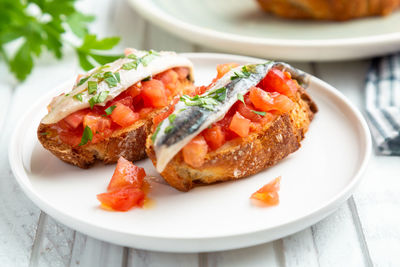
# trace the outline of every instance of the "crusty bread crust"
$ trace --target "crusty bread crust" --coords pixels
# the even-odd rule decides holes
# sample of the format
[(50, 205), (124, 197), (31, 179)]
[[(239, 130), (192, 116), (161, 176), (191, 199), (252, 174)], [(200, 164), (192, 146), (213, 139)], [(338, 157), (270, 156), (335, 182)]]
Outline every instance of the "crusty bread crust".
[[(171, 160), (161, 174), (166, 181), (172, 186), (181, 191), (187, 191), (198, 185), (207, 184), (243, 178), (259, 172), (264, 169), (274, 165), (279, 161), (300, 148), (300, 142), (304, 137), (309, 125), (317, 111), (317, 107), (305, 91), (301, 89), (295, 108), (289, 113), (281, 115), (269, 124), (265, 125), (262, 131), (251, 134), (245, 138), (240, 138), (232, 140), (228, 142), (218, 149), (207, 154), (203, 165), (199, 168), (194, 168), (186, 164), (183, 159), (181, 151)], [(156, 159), (150, 136), (148, 136), (146, 145), (147, 147), (146, 151), (155, 166), (156, 164)]]
[[(37, 135), (40, 142), (44, 148), (48, 150), (57, 157), (66, 162), (77, 166), (81, 168), (88, 168), (97, 161), (102, 161), (106, 164), (114, 163), (118, 161), (119, 157), (122, 156), (130, 161), (137, 161), (146, 158), (145, 145), (147, 136), (151, 133), (151, 128), (153, 124), (153, 118), (167, 109), (167, 107), (153, 110), (146, 117), (137, 121), (130, 126), (114, 131), (111, 136), (98, 143), (94, 144), (89, 143), (85, 145), (74, 147), (61, 141), (57, 133), (51, 129), (51, 125), (41, 123), (38, 128)], [(179, 92), (187, 93), (188, 88), (193, 83), (187, 80), (180, 84)]]
[(340, 21), (363, 17), (370, 16), (385, 15), (389, 14), (400, 6), (400, 0), (355, 0), (351, 1), (345, 0), (289, 0), (257, 0), (262, 9), (270, 13), (272, 13), (282, 17), (296, 19), (307, 19), (330, 20), (336, 20)]

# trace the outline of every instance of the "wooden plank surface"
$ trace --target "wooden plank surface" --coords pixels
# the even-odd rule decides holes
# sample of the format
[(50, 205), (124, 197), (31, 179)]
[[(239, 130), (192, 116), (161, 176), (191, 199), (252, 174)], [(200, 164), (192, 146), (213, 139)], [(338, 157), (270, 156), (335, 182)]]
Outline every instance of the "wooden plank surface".
[[(400, 165), (396, 157), (373, 157), (367, 171), (365, 180), (352, 198), (333, 214), (317, 224), (291, 236), (269, 243), (249, 248), (212, 253), (190, 254), (153, 252), (126, 248), (97, 240), (75, 231), (55, 221), (42, 212), (23, 194), (13, 178), (9, 167), (6, 153), (1, 153), (0, 158), (0, 266), (92, 266), (372, 266), (400, 266), (400, 259), (397, 255), (400, 250), (400, 202), (398, 196)], [(200, 51), (205, 52), (212, 50), (183, 41), (146, 22), (132, 10), (124, 0), (106, 0), (95, 2), (86, 0), (79, 3), (83, 10), (96, 15), (98, 19), (92, 26), (93, 31), (101, 36), (112, 35), (124, 36), (118, 48), (128, 47), (162, 50), (174, 50), (180, 52)], [(0, 146), (2, 151), (7, 151), (8, 143), (15, 122), (32, 100), (46, 91), (77, 74), (78, 70), (76, 61), (71, 54), (60, 63), (46, 57), (38, 62), (38, 66), (26, 82), (18, 85), (11, 79), (6, 79), (0, 82), (0, 124), (3, 130), (0, 136)], [(298, 67), (312, 73), (337, 87), (358, 107), (362, 107), (363, 99), (363, 83), (368, 61), (312, 64), (304, 63), (293, 63)], [(41, 80), (43, 73), (52, 79)], [(0, 66), (0, 72), (4, 73), (4, 66)]]

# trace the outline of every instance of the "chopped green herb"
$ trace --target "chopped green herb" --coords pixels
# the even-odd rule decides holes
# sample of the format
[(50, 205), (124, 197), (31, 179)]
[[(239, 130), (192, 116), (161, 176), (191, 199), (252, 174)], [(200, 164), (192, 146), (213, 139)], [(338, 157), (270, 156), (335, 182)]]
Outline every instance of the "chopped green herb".
[(226, 89), (227, 88), (224, 87), (217, 89), (206, 94), (201, 96), (197, 95), (193, 97), (189, 97), (188, 95), (184, 95), (179, 99), (182, 101), (188, 106), (200, 106), (207, 109), (212, 110), (214, 110), (214, 106), (215, 106), (221, 103), (226, 97)]
[(134, 61), (130, 62), (123, 64), (122, 69), (126, 70), (137, 69), (138, 63), (137, 61)]
[(105, 111), (107, 115), (111, 115), (113, 110), (116, 108), (116, 105), (113, 105), (111, 106), (106, 109), (105, 110)]
[(95, 81), (88, 81), (88, 90), (89, 94), (95, 94), (97, 91), (97, 82)]
[(79, 86), (86, 82), (89, 78), (89, 76), (81, 79), (80, 80), (77, 85), (78, 86)]
[(171, 132), (174, 127), (171, 125), (170, 125), (166, 127), (164, 131), (166, 133), (167, 133)]
[(88, 143), (88, 141), (91, 141), (93, 137), (93, 134), (91, 128), (88, 126), (87, 125), (84, 129), (81, 141), (79, 145), (80, 146), (84, 145)]
[(266, 115), (266, 112), (260, 111), (251, 110), (252, 112), (259, 115), (264, 116)]
[(68, 93), (66, 94), (65, 95), (65, 96), (69, 96), (71, 94)]
[(115, 77), (108, 77), (103, 80), (107, 83), (110, 88), (117, 86), (118, 81), (117, 80)]
[(156, 52), (157, 51), (151, 50), (147, 53), (149, 54), (144, 55), (141, 59), (141, 64), (142, 62), (143, 66), (148, 66), (148, 64), (156, 57), (160, 55)]
[(120, 76), (119, 72), (115, 72), (114, 75), (118, 82), (120, 82)]
[(251, 74), (251, 73), (247, 67), (243, 65), (241, 73), (234, 72), (234, 74), (235, 75), (231, 76), (231, 80), (234, 80), (240, 78), (248, 78)]
[(82, 97), (82, 93), (79, 93), (75, 95), (72, 97), (80, 101), (81, 103), (83, 101)]
[(152, 79), (152, 76), (148, 76), (141, 81), (148, 81)]
[(157, 56), (159, 56), (159, 53), (153, 50), (150, 50), (148, 53), (141, 57), (139, 57), (133, 54), (128, 55), (127, 58), (132, 59), (133, 61), (123, 64), (122, 69), (126, 70), (137, 69), (140, 63), (141, 64), (144, 66), (148, 66), (149, 63)]
[(132, 54), (127, 55), (126, 57), (130, 59), (137, 59), (137, 56), (136, 55), (132, 53)]
[(172, 124), (176, 118), (176, 114), (171, 114), (171, 116), (170, 114), (168, 118), (170, 123)]
[(244, 99), (243, 94), (238, 93), (237, 95), (237, 99), (241, 101), (242, 103), (246, 105), (244, 101)]
[(152, 142), (154, 143), (158, 133), (159, 132), (161, 127), (161, 122), (157, 127), (154, 133), (151, 137)]
[(44, 136), (49, 134), (49, 132), (43, 132), (39, 134), (42, 136)]
[(103, 91), (89, 99), (90, 108), (93, 109), (94, 105), (100, 103), (104, 102), (106, 99), (109, 93), (109, 91)]
[(101, 72), (97, 72), (93, 74), (92, 77), (96, 79), (102, 79), (103, 75), (103, 73)]

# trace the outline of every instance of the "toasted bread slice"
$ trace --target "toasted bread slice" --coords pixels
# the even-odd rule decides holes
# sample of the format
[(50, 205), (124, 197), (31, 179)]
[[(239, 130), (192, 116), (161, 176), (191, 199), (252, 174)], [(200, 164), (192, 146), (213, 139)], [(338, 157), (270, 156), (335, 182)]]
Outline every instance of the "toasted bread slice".
[[(204, 164), (199, 168), (195, 168), (185, 163), (183, 159), (182, 152), (177, 153), (161, 173), (164, 179), (172, 186), (181, 191), (187, 191), (198, 185), (208, 184), (242, 178), (259, 172), (264, 169), (274, 165), (279, 161), (298, 149), (317, 110), (317, 106), (303, 89), (298, 90), (298, 99), (295, 107), (291, 112), (279, 115), (271, 122), (263, 126), (262, 131), (251, 133), (248, 137), (234, 139), (226, 143), (221, 147), (214, 151), (209, 152), (206, 156)], [(157, 162), (151, 138), (149, 135), (146, 145), (147, 147), (146, 151), (155, 166)]]
[[(88, 168), (97, 161), (102, 161), (107, 164), (116, 162), (122, 156), (130, 161), (136, 161), (146, 158), (145, 147), (146, 138), (150, 134), (153, 123), (153, 118), (159, 114), (165, 111), (168, 107), (153, 110), (144, 117), (127, 127), (119, 129), (113, 132), (111, 136), (98, 143), (93, 144), (89, 143), (82, 146), (72, 146), (61, 141), (59, 136), (53, 128), (51, 124), (40, 124), (37, 132), (38, 138), (44, 148), (48, 150), (57, 157), (66, 162), (77, 166), (81, 168)], [(192, 86), (192, 82), (187, 79), (185, 83), (180, 83), (180, 87), (176, 89), (181, 95), (188, 87)]]

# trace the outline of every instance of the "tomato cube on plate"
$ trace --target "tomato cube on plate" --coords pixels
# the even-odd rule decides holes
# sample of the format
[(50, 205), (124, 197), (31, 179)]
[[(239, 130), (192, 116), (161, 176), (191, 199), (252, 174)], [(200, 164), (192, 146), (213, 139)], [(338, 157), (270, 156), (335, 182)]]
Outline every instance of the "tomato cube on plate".
[(280, 188), (281, 175), (269, 183), (265, 185), (260, 189), (251, 195), (250, 199), (257, 201), (256, 203), (271, 206), (280, 204), (279, 203), (279, 197), (278, 192)]
[(127, 186), (132, 186), (137, 188), (141, 188), (143, 184), (144, 177), (146, 176), (145, 170), (143, 168), (135, 166), (133, 163), (127, 160), (123, 157), (120, 157), (118, 161), (117, 165), (111, 180), (106, 190), (113, 190)]
[(143, 206), (144, 201), (145, 197), (145, 193), (140, 189), (133, 187), (128, 186), (97, 195), (97, 199), (101, 202), (104, 207), (112, 209), (116, 211), (126, 211), (130, 209), (135, 206), (139, 206), (139, 207)]

